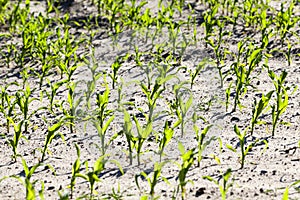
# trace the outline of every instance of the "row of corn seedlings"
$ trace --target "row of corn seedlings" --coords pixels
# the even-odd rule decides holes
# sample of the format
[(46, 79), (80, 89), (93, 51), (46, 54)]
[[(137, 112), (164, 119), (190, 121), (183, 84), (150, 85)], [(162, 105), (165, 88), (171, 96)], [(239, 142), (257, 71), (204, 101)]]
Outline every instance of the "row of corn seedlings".
[[(257, 1), (249, 0), (242, 3), (234, 1), (206, 1), (201, 3), (208, 9), (203, 14), (204, 38), (199, 38), (197, 31), (196, 16), (191, 4), (181, 0), (159, 1), (156, 14), (146, 7), (146, 1), (93, 1), (98, 13), (96, 17), (108, 19), (107, 34), (111, 37), (117, 48), (120, 34), (131, 29), (137, 35), (141, 35), (145, 41), (151, 40), (152, 48), (143, 52), (136, 44), (133, 51), (128, 51), (125, 55), (117, 57), (110, 67), (111, 71), (107, 72), (99, 70), (96, 63), (93, 37), (97, 34), (95, 28), (101, 27), (101, 22), (92, 23), (89, 17), (84, 23), (89, 36), (76, 34), (71, 24), (80, 26), (80, 22), (72, 21), (69, 13), (62, 15), (56, 1), (46, 1), (47, 7), (45, 14), (34, 15), (30, 11), (30, 0), (17, 2), (7, 1), (1, 2), (0, 13), (0, 23), (8, 26), (0, 36), (7, 43), (1, 46), (1, 66), (15, 69), (20, 79), (10, 82), (8, 75), (2, 83), (0, 96), (1, 102), (0, 108), (4, 129), (1, 136), (11, 148), (13, 162), (18, 162), (20, 156), (25, 173), (24, 179), (16, 175), (3, 177), (1, 181), (8, 178), (16, 178), (26, 187), (26, 199), (37, 199), (37, 183), (40, 182), (41, 188), (38, 192), (39, 198), (44, 199), (44, 184), (42, 180), (32, 180), (31, 178), (39, 166), (46, 165), (54, 171), (52, 164), (46, 161), (50, 152), (49, 147), (55, 138), (59, 137), (64, 141), (67, 134), (80, 134), (76, 130), (76, 125), (81, 122), (90, 123), (95, 127), (99, 136), (99, 156), (91, 168), (89, 160), (81, 161), (79, 145), (75, 145), (77, 157), (73, 164), (68, 195), (59, 194), (61, 199), (73, 199), (77, 179), (81, 178), (88, 182), (90, 191), (82, 196), (91, 199), (96, 198), (95, 185), (108, 162), (115, 164), (123, 175), (123, 167), (118, 160), (113, 160), (107, 152), (114, 140), (119, 137), (125, 138), (130, 166), (135, 158), (140, 166), (143, 153), (147, 151), (146, 143), (150, 137), (156, 136), (158, 162), (154, 163), (153, 178), (143, 171), (134, 177), (139, 191), (144, 192), (140, 185), (140, 177), (144, 177), (148, 182), (150, 188), (148, 194), (142, 195), (140, 199), (157, 198), (155, 187), (159, 181), (169, 182), (162, 174), (163, 168), (170, 163), (178, 167), (178, 184), (174, 189), (173, 199), (180, 193), (182, 200), (187, 198), (186, 185), (191, 182), (187, 175), (190, 169), (201, 166), (202, 155), (205, 149), (216, 137), (207, 138), (211, 125), (197, 112), (192, 112), (194, 97), (192, 90), (202, 69), (209, 65), (215, 66), (218, 71), (222, 88), (228, 85), (226, 76), (234, 77), (225, 90), (227, 108), (232, 104), (232, 112), (238, 112), (237, 107), (243, 108), (243, 95), (253, 91), (253, 80), (258, 69), (265, 69), (275, 89), (268, 92), (253, 102), (251, 122), (242, 132), (236, 124), (233, 128), (240, 142), (240, 151), (241, 168), (244, 167), (247, 154), (257, 144), (263, 142), (267, 148), (268, 144), (266, 140), (258, 139), (247, 145), (246, 136), (254, 134), (255, 126), (266, 123), (259, 119), (261, 115), (271, 110), (272, 136), (274, 136), (278, 125), (287, 108), (291, 89), (285, 82), (288, 75), (285, 71), (277, 75), (268, 65), (268, 60), (280, 47), (270, 47), (270, 40), (279, 41), (280, 45), (288, 44), (287, 51), (283, 51), (289, 66), (292, 62), (292, 41), (288, 41), (289, 36), (296, 34), (294, 28), (299, 20), (293, 13), (296, 2), (292, 1), (287, 8), (283, 3), (280, 10), (273, 9), (267, 1), (262, 4)], [(146, 110), (123, 100), (121, 73), (122, 67), (130, 58), (134, 58), (135, 64), (146, 76), (146, 82), (136, 81), (145, 98)], [(212, 59), (203, 59), (195, 69), (191, 70), (189, 79), (185, 81), (180, 80), (178, 75), (182, 69), (180, 65), (188, 47), (198, 43), (204, 44), (213, 51)], [(44, 145), (35, 149), (41, 152), (37, 163), (30, 168), (20, 150), (21, 140), (25, 140), (24, 146), (30, 142), (31, 135), (37, 131), (43, 132), (40, 127), (33, 127), (33, 119), (46, 126)], [(177, 119), (172, 125), (166, 120), (162, 127), (154, 127), (154, 121), (163, 114), (157, 110), (157, 102), (164, 97), (166, 91), (172, 94), (174, 100), (167, 106), (169, 115)], [(85, 83), (87, 87), (83, 97), (77, 97), (76, 88), (80, 84), (76, 80), (76, 74), (83, 65), (89, 65), (93, 79)], [(227, 192), (234, 184), (229, 180), (232, 173), (232, 169), (226, 169), (219, 181), (209, 176), (203, 176), (203, 180), (209, 180), (219, 186), (222, 199), (226, 199)], [(237, 53), (230, 50), (228, 41), (235, 32), (251, 30), (260, 35), (259, 40), (246, 37), (237, 43)], [(197, 146), (186, 149), (179, 139), (185, 137), (188, 122), (192, 122)], [(164, 152), (170, 142), (177, 142), (181, 161), (169, 160)], [(109, 133), (109, 129), (116, 119), (118, 112), (123, 115), (122, 128), (114, 133)], [(112, 109), (110, 95), (112, 91), (117, 91), (119, 95), (116, 108)], [(128, 105), (132, 105), (144, 115), (145, 121), (130, 113)], [(156, 43), (161, 34), (168, 38), (168, 42)], [(175, 73), (170, 73), (175, 61), (178, 65)], [(62, 133), (62, 128), (69, 127), (69, 133)], [(237, 152), (230, 144), (225, 144), (228, 149)], [(83, 100), (85, 110), (78, 110)], [(103, 93), (96, 92), (96, 87), (104, 89)], [(233, 103), (230, 98), (232, 88), (234, 92)], [(186, 7), (189, 17), (183, 18)], [(179, 80), (178, 84), (170, 85), (173, 80)], [(228, 62), (229, 57), (233, 57), (233, 63)], [(185, 29), (193, 33), (185, 35)], [(43, 118), (34, 118), (39, 113)], [(202, 131), (199, 124), (202, 118)], [(81, 170), (82, 166), (86, 167), (85, 171)], [(112, 191), (116, 198), (118, 193)], [(150, 55), (152, 59), (144, 59)], [(296, 182), (289, 187), (299, 184)], [(59, 97), (60, 92), (64, 97)]]

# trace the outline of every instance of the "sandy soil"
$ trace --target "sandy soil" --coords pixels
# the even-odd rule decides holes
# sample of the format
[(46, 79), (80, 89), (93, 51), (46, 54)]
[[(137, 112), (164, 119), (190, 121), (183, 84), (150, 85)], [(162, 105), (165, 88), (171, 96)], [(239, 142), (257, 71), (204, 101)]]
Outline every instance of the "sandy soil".
[[(224, 87), (220, 88), (220, 81), (217, 69), (209, 63), (199, 74), (191, 91), (193, 98), (193, 104), (188, 113), (188, 118), (195, 112), (206, 119), (206, 124), (201, 119), (196, 123), (202, 130), (209, 124), (213, 125), (207, 134), (206, 141), (215, 136), (222, 140), (222, 147), (217, 139), (206, 148), (200, 167), (193, 165), (187, 174), (187, 179), (192, 181), (187, 184), (187, 194), (186, 199), (220, 199), (220, 192), (216, 185), (201, 177), (210, 176), (222, 182), (222, 175), (228, 168), (232, 169), (232, 174), (229, 180), (232, 185), (227, 194), (227, 199), (281, 199), (285, 188), (294, 182), (300, 180), (299, 125), (300, 91), (296, 90), (289, 98), (289, 106), (281, 119), (291, 124), (289, 126), (279, 125), (274, 137), (271, 136), (272, 125), (270, 111), (266, 112), (263, 119), (268, 123), (256, 127), (253, 137), (247, 138), (247, 145), (256, 138), (268, 141), (268, 147), (262, 142), (255, 146), (247, 155), (244, 169), (240, 169), (239, 154), (231, 152), (225, 145), (230, 144), (239, 151), (239, 142), (233, 128), (236, 123), (242, 130), (250, 124), (253, 100), (263, 93), (275, 89), (264, 67), (259, 66), (254, 73), (256, 77), (253, 81), (257, 88), (248, 90), (246, 95), (242, 97), (242, 104), (246, 107), (231, 114), (232, 104), (227, 112), (225, 108), (225, 90), (234, 78), (231, 74), (225, 78)], [(59, 138), (55, 138), (49, 147), (51, 154), (46, 156), (45, 164), (50, 164), (55, 170), (55, 174), (46, 165), (39, 167), (30, 180), (38, 180), (35, 187), (38, 192), (43, 180), (45, 188), (44, 194), (46, 199), (59, 199), (58, 193), (68, 194), (72, 170), (72, 166), (77, 157), (74, 143), (79, 145), (81, 152), (81, 162), (87, 160), (91, 168), (101, 154), (97, 146), (101, 144), (98, 134), (92, 124), (76, 120), (76, 133), (70, 134), (68, 127), (60, 129), (65, 138), (65, 143)], [(127, 145), (125, 136), (121, 135), (111, 143), (107, 151), (109, 158), (117, 160), (125, 172), (123, 176), (113, 163), (108, 162), (103, 172), (100, 176), (101, 181), (95, 184), (96, 198), (109, 198), (113, 190), (117, 191), (119, 186), (122, 199), (138, 199), (149, 191), (147, 180), (138, 177), (141, 190), (137, 188), (134, 177), (143, 171), (151, 177), (154, 169), (154, 163), (158, 161), (157, 146), (154, 134), (145, 142), (140, 167), (134, 157), (133, 165), (129, 165), (129, 160), (126, 153)], [(169, 74), (177, 72), (177, 78), (172, 79), (167, 83), (166, 88), (158, 102), (155, 110), (156, 118), (153, 126), (155, 132), (161, 132), (166, 120), (173, 124), (176, 120), (176, 115), (169, 112), (168, 103), (174, 99), (173, 86), (181, 82), (190, 80), (189, 70), (194, 70), (200, 61), (205, 58), (214, 58), (213, 53), (200, 38), (203, 38), (204, 32), (203, 28), (199, 26), (197, 30), (198, 43), (187, 48), (180, 64), (174, 63), (173, 68), (169, 69)], [(97, 72), (111, 72), (111, 65), (115, 60), (117, 56), (122, 56), (127, 53), (134, 54), (134, 44), (138, 46), (140, 51), (147, 52), (151, 47), (151, 41), (145, 42), (142, 35), (134, 34), (132, 30), (127, 30), (120, 34), (116, 46), (103, 27), (96, 35), (94, 41)], [(119, 71), (118, 87), (122, 85), (122, 103), (132, 102), (135, 106), (126, 106), (129, 113), (136, 116), (142, 123), (146, 120), (138, 108), (147, 111), (146, 98), (137, 82), (147, 83), (145, 69), (152, 59), (150, 55), (143, 55), (142, 59), (143, 63), (142, 67), (136, 66), (134, 59), (127, 59)], [(188, 149), (197, 147), (191, 120), (185, 125), (185, 134), (181, 137), (180, 129), (176, 129), (173, 138), (165, 150), (164, 161), (171, 160), (164, 166), (161, 175), (169, 181), (169, 185), (162, 181), (157, 184), (155, 194), (162, 199), (171, 199), (177, 189), (179, 168), (174, 162), (181, 162), (180, 153), (178, 149), (178, 140)], [(19, 152), (27, 162), (28, 166), (32, 166), (40, 161), (41, 153), (35, 149), (43, 148), (47, 127), (53, 120), (46, 111), (41, 111), (32, 118), (30, 129), (25, 135), (29, 140), (22, 140), (18, 148)], [(295, 54), (290, 67), (282, 55), (276, 55), (269, 59), (269, 67), (278, 74), (285, 69), (288, 73), (287, 84), (292, 88), (299, 84), (300, 64), (299, 56)], [(0, 177), (16, 175), (24, 179), (24, 172), (20, 158), (15, 164), (11, 159), (12, 151), (4, 139), (0, 139)], [(111, 91), (108, 108), (113, 110), (116, 116), (107, 133), (107, 138), (120, 131), (124, 124), (123, 113), (118, 110), (118, 90), (111, 88), (111, 79), (107, 77)], [(0, 184), (0, 199), (24, 199), (25, 189), (16, 179), (5, 179)], [(92, 78), (89, 66), (85, 65), (77, 69), (75, 80), (79, 82), (76, 90), (77, 98), (83, 97), (88, 83)], [(17, 69), (7, 69), (1, 65), (1, 85), (15, 81), (21, 82)], [(79, 197), (89, 193), (89, 184), (84, 180), (77, 177), (74, 197)], [(230, 51), (236, 52), (237, 41), (246, 35), (233, 35), (227, 39)], [(84, 106), (84, 100), (76, 109), (76, 113), (91, 112), (95, 109), (95, 103), (96, 93), (92, 97), (92, 107), (88, 111)], [(300, 184), (290, 188), (289, 199), (300, 199)], [(47, 105), (49, 101), (45, 98), (41, 101), (35, 101), (30, 105), (32, 109), (43, 105)], [(163, 32), (155, 43), (164, 42), (169, 43), (167, 32)], [(105, 88), (102, 84), (104, 80), (100, 78), (97, 83), (96, 92), (103, 92)], [(81, 7), (79, 2), (75, 1), (70, 12), (75, 14)], [(64, 86), (60, 90), (59, 100), (66, 100), (67, 96)], [(203, 8), (200, 4), (196, 4), (198, 20), (201, 21), (200, 15)], [(153, 76), (152, 85), (160, 72), (155, 69), (149, 73)], [(38, 80), (32, 76), (29, 81), (32, 86), (37, 85)], [(59, 75), (53, 74), (48, 77), (53, 81), (59, 80)], [(86, 4), (83, 9), (86, 13), (94, 11)], [(42, 3), (36, 2), (33, 8), (43, 8)], [(188, 35), (191, 31), (186, 28), (180, 34)], [(8, 90), (13, 93), (19, 88), (11, 86)], [(224, 71), (230, 67), (231, 61), (229, 57)], [(40, 98), (40, 91), (36, 90), (33, 95)], [(91, 53), (87, 48), (81, 48), (84, 52)], [(82, 32), (82, 30), (73, 28), (73, 32)], [(295, 52), (300, 47), (295, 43)], [(50, 91), (46, 84), (42, 88)], [(44, 122), (43, 117), (47, 118), (50, 122)], [(220, 163), (216, 161), (214, 157), (219, 157)], [(175, 199), (181, 199), (180, 192)], [(1, 132), (6, 131), (5, 127), (1, 127)], [(81, 172), (86, 172), (83, 164)], [(234, 94), (230, 97), (232, 103)], [(76, 17), (83, 17), (77, 13)], [(186, 68), (177, 70), (181, 66)], [(206, 103), (210, 101), (211, 107)], [(298, 12), (300, 7), (296, 6)], [(188, 10), (183, 13), (187, 14)]]

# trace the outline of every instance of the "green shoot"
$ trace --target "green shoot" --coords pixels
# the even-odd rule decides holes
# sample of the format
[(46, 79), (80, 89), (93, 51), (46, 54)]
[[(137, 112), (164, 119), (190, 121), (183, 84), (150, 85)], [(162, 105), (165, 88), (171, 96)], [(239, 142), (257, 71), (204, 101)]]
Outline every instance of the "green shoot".
[(231, 188), (233, 186), (233, 182), (229, 183), (230, 175), (231, 177), (232, 170), (229, 168), (223, 175), (222, 173), (222, 177), (223, 183), (219, 183), (219, 181), (209, 176), (204, 176), (203, 179), (207, 180), (216, 184), (219, 188), (221, 194), (222, 200), (226, 200), (226, 195), (230, 187)]
[(272, 132), (272, 136), (276, 135), (275, 134), (275, 132), (278, 122), (279, 118), (286, 110), (288, 106), (288, 96), (287, 89), (289, 89), (285, 86), (284, 85), (285, 80), (287, 76), (287, 72), (285, 71), (282, 72), (280, 76), (277, 76), (273, 71), (269, 70), (269, 77), (271, 78), (273, 83), (275, 87), (276, 97), (276, 105), (272, 105), (271, 107), (272, 109), (272, 125), (273, 127)]
[(262, 96), (258, 103), (257, 102), (256, 98), (253, 105), (252, 113), (251, 126), (251, 132), (250, 130), (251, 135), (253, 135), (254, 127), (256, 124), (260, 124), (263, 122), (258, 120), (258, 119), (263, 112), (268, 106), (268, 104), (274, 91), (271, 91), (265, 95), (263, 93)]
[(138, 188), (140, 191), (139, 181), (138, 183), (138, 178), (139, 176), (143, 176), (147, 181), (150, 187), (150, 191), (149, 194), (151, 197), (151, 199), (156, 199), (159, 197), (155, 197), (155, 187), (159, 181), (163, 180), (167, 183), (169, 183), (167, 179), (165, 177), (161, 176), (161, 171), (163, 167), (167, 162), (164, 162), (160, 163), (154, 163), (154, 170), (152, 178), (147, 175), (144, 171), (139, 174), (141, 175), (136, 175), (135, 177), (135, 181)]
[(160, 157), (160, 163), (162, 160), (162, 158), (164, 150), (166, 146), (171, 140), (173, 136), (174, 132), (174, 129), (169, 127), (168, 121), (167, 120), (165, 121), (164, 130), (162, 134), (162, 138), (160, 139), (159, 146), (159, 152), (158, 150)]
[(135, 116), (133, 117), (135, 122), (138, 134), (137, 139), (136, 137), (137, 141), (136, 149), (137, 151), (137, 157), (138, 165), (140, 165), (140, 157), (143, 144), (148, 138), (149, 136), (152, 132), (153, 131), (152, 122), (147, 123), (145, 128), (141, 126), (137, 118)]
[(190, 168), (193, 164), (194, 163), (195, 149), (188, 150), (186, 151), (182, 143), (180, 141), (178, 144), (178, 149), (180, 150), (181, 156), (182, 161), (181, 164), (177, 163), (177, 164), (179, 167), (180, 168), (178, 177), (179, 181), (179, 184), (177, 190), (178, 192), (180, 187), (181, 191), (181, 195), (182, 199), (185, 199), (186, 193), (186, 189), (185, 187), (188, 182), (191, 182), (188, 180), (186, 180), (187, 174)]
[[(19, 182), (25, 186), (26, 190), (26, 200), (35, 200), (36, 198), (35, 185), (38, 181), (39, 180), (31, 181), (32, 174), (33, 175), (36, 170), (40, 165), (40, 163), (37, 164), (30, 168), (27, 164), (25, 160), (25, 159), (22, 158), (22, 163), (25, 174), (25, 178), (24, 180), (20, 177), (16, 175), (9, 176), (7, 177), (2, 177), (4, 178), (0, 179), (0, 182), (4, 180), (4, 179), (11, 178), (18, 180)], [(42, 184), (43, 186), (43, 183)]]
[(22, 138), (27, 140), (25, 136), (23, 136), (22, 131), (23, 133), (22, 129), (24, 122), (24, 120), (19, 121), (19, 122), (17, 125), (15, 122), (12, 118), (8, 117), (7, 118), (13, 126), (14, 128), (14, 134), (13, 139), (8, 139), (9, 143), (12, 148), (13, 152), (13, 158), (16, 163), (16, 160), (19, 155), (20, 156), (17, 151), (17, 150), (19, 143), (20, 139), (22, 139)]
[(52, 141), (55, 137), (60, 136), (64, 142), (64, 138), (63, 134), (59, 133), (56, 134), (57, 130), (58, 131), (68, 118), (69, 117), (61, 117), (58, 122), (57, 122), (53, 125), (48, 127), (47, 134), (45, 141), (44, 147), (42, 151), (42, 156), (40, 161), (41, 163), (44, 162), (44, 159), (48, 150), (48, 146), (50, 145)]
[(76, 181), (76, 178), (77, 176), (80, 172), (80, 168), (81, 164), (80, 159), (80, 151), (79, 147), (75, 142), (75, 145), (77, 153), (77, 158), (73, 164), (72, 169), (72, 175), (70, 185), (71, 192), (70, 195), (70, 199), (74, 198), (73, 197), (73, 194)]
[(192, 118), (193, 124), (193, 128), (195, 132), (196, 136), (196, 138), (198, 145), (198, 152), (197, 159), (198, 167), (200, 167), (200, 163), (202, 159), (202, 154), (205, 149), (212, 141), (213, 141), (217, 139), (215, 137), (211, 137), (210, 139), (205, 142), (204, 143), (205, 136), (206, 138), (207, 133), (212, 126), (213, 125), (209, 125), (204, 128), (201, 132), (202, 133), (199, 133), (199, 129), (196, 123), (199, 117), (198, 117), (196, 113), (194, 113)]

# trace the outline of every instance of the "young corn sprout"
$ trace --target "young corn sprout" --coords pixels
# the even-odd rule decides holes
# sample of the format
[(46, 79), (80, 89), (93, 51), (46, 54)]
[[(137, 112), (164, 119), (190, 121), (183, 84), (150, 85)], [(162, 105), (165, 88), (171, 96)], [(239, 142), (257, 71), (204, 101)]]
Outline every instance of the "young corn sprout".
[(101, 94), (102, 93), (97, 93), (97, 97), (96, 101), (97, 107), (95, 115), (95, 117), (91, 117), (93, 125), (97, 130), (100, 137), (101, 145), (101, 152), (103, 156), (109, 144), (105, 144), (106, 133), (111, 123), (114, 119), (116, 115), (112, 115), (112, 110), (107, 109), (107, 108), (109, 101), (110, 90), (109, 89), (107, 81), (106, 83), (106, 79), (104, 76), (105, 91)]
[(95, 185), (95, 183), (100, 181), (99, 174), (105, 170), (105, 166), (107, 162), (110, 162), (116, 165), (121, 173), (124, 174), (124, 173), (123, 169), (118, 161), (114, 160), (110, 160), (106, 157), (110, 156), (107, 154), (100, 156), (95, 162), (92, 170), (89, 169), (89, 165), (88, 161), (86, 161), (84, 162), (86, 167), (86, 173), (84, 174), (80, 173), (76, 173), (75, 177), (79, 177), (89, 182), (90, 188), (90, 195), (89, 193), (90, 199), (94, 199), (93, 198), (96, 193), (94, 189)]
[[(13, 152), (13, 158), (15, 162), (17, 161), (17, 157), (20, 156), (20, 155), (17, 150), (20, 140), (23, 139), (27, 140), (27, 138), (22, 134), (23, 132), (23, 128), (24, 120), (20, 120), (17, 124), (12, 118), (8, 117), (7, 118), (13, 126), (14, 128), (14, 134), (13, 139), (8, 139), (9, 144), (12, 148)], [(6, 137), (5, 134), (4, 136)]]
[(61, 117), (54, 125), (50, 126), (48, 126), (47, 135), (45, 139), (44, 148), (42, 150), (40, 149), (42, 153), (42, 156), (40, 162), (43, 163), (47, 152), (49, 152), (48, 150), (48, 146), (50, 145), (52, 141), (55, 137), (60, 136), (63, 141), (65, 141), (64, 139), (64, 135), (61, 133), (56, 133), (66, 121), (70, 117)]
[(165, 77), (159, 77), (155, 80), (155, 84), (151, 90), (143, 83), (141, 82), (140, 84), (143, 92), (146, 96), (147, 97), (147, 101), (146, 103), (148, 106), (149, 113), (146, 117), (148, 122), (152, 122), (155, 119), (154, 110), (156, 106), (157, 101), (161, 96), (162, 93), (165, 89), (164, 85), (166, 82), (174, 77), (173, 75), (168, 75)]
[[(37, 183), (39, 180), (32, 181), (31, 179), (37, 168), (41, 166), (41, 164), (39, 163), (31, 167), (28, 166), (25, 159), (22, 158), (22, 163), (25, 174), (25, 176), (24, 180), (20, 177), (16, 175), (8, 176), (7, 178), (7, 176), (0, 179), (0, 182), (4, 180), (5, 179), (12, 178), (18, 180), (21, 184), (25, 186), (26, 190), (26, 194), (25, 196), (27, 200), (35, 200), (36, 198), (36, 192), (35, 187)], [(39, 191), (39, 195), (41, 199), (43, 199), (44, 185), (43, 181), (41, 181), (41, 191)]]
[(193, 124), (193, 128), (195, 132), (196, 136), (196, 138), (198, 145), (197, 161), (198, 167), (200, 167), (200, 163), (202, 159), (202, 154), (205, 149), (212, 141), (216, 140), (216, 138), (215, 137), (211, 137), (211, 138), (204, 142), (204, 140), (209, 130), (213, 125), (209, 125), (204, 128), (200, 134), (199, 128), (196, 124), (198, 119), (203, 119), (203, 117), (199, 117), (195, 112), (192, 117)]
[(201, 70), (205, 68), (208, 63), (209, 65), (209, 63), (208, 59), (203, 59), (197, 66), (195, 70), (196, 71), (191, 71), (190, 74), (191, 78), (190, 85), (191, 90), (193, 86), (196, 78), (199, 74)]
[(75, 145), (77, 153), (77, 158), (73, 164), (72, 169), (72, 175), (70, 183), (70, 199), (74, 198), (73, 197), (73, 194), (76, 181), (76, 178), (77, 176), (80, 172), (81, 161), (80, 160), (80, 150), (79, 146), (75, 143)]
[(203, 179), (207, 180), (216, 184), (219, 188), (221, 195), (222, 200), (226, 200), (226, 196), (229, 189), (233, 186), (233, 182), (229, 182), (230, 176), (231, 178), (232, 170), (230, 168), (223, 174), (222, 175), (222, 183), (218, 180), (211, 178), (213, 177), (208, 176), (204, 176)]
[(142, 147), (144, 143), (148, 138), (152, 132), (153, 130), (152, 121), (148, 122), (144, 127), (141, 126), (137, 118), (135, 116), (133, 117), (135, 122), (138, 134), (138, 136), (136, 138), (136, 144), (137, 158), (138, 165), (140, 165), (140, 158)]
[[(168, 184), (170, 184), (168, 180), (165, 177), (161, 176), (161, 173), (162, 169), (167, 162), (161, 162), (157, 163), (158, 162), (154, 163), (154, 170), (152, 178), (147, 175), (146, 172), (142, 171), (139, 175), (135, 175), (135, 181), (137, 186), (140, 191), (141, 189), (139, 185), (138, 178), (139, 176), (143, 176), (147, 181), (150, 187), (149, 196), (150, 194), (151, 199), (156, 199), (160, 197), (158, 196), (157, 198), (155, 195), (155, 186), (162, 180)], [(147, 196), (143, 196), (147, 199), (148, 199)]]
[(133, 133), (132, 128), (132, 122), (130, 116), (130, 115), (127, 111), (127, 110), (123, 108), (122, 111), (124, 115), (124, 121), (123, 130), (123, 134), (125, 135), (128, 147), (129, 157), (130, 166), (131, 164), (132, 166), (133, 158), (133, 149), (137, 140), (136, 139)]
[(166, 146), (171, 140), (173, 136), (174, 132), (174, 128), (173, 127), (169, 127), (169, 124), (167, 120), (165, 122), (164, 129), (162, 135), (162, 137), (159, 142), (159, 148), (158, 152), (160, 157), (160, 162), (162, 161), (162, 157), (164, 153), (163, 153)]
[(19, 85), (15, 82), (11, 82), (13, 83), (6, 84), (5, 86), (1, 87), (0, 100), (1, 98), (0, 108), (0, 112), (3, 113), (3, 114), (6, 119), (6, 127), (7, 133), (10, 133), (10, 122), (9, 118), (14, 118), (13, 115), (15, 111), (16, 101), (16, 96), (14, 95), (10, 95), (7, 91), (9, 87), (9, 86), (14, 85), (18, 86)]
[(273, 71), (269, 70), (269, 77), (271, 78), (275, 88), (276, 98), (276, 104), (271, 106), (272, 110), (272, 136), (276, 135), (275, 134), (275, 131), (279, 121), (279, 117), (285, 112), (288, 106), (288, 99), (289, 99), (287, 91), (288, 89), (288, 87), (284, 85), (285, 80), (287, 76), (287, 72), (285, 71), (282, 72), (280, 76), (277, 76)]
[(254, 131), (254, 127), (257, 123), (258, 124), (264, 123), (262, 121), (258, 120), (260, 116), (263, 112), (269, 105), (268, 105), (274, 91), (271, 91), (266, 94), (267, 95), (262, 94), (262, 96), (258, 103), (256, 99), (255, 98), (253, 105), (252, 114), (251, 125), (251, 129), (250, 133), (252, 136)]
[(195, 150), (195, 148), (189, 150), (185, 150), (185, 148), (181, 142), (178, 142), (178, 148), (181, 154), (181, 160), (182, 160), (181, 164), (179, 163), (175, 163), (179, 168), (179, 174), (178, 176), (179, 184), (177, 188), (177, 192), (179, 192), (179, 187), (181, 191), (181, 198), (184, 199), (185, 199), (186, 195), (186, 190), (185, 186), (186, 186), (188, 182), (191, 182), (191, 180), (186, 180), (188, 171), (190, 169), (194, 162), (194, 157), (196, 153)]
[(220, 22), (222, 21), (218, 20), (217, 19), (216, 24), (218, 28), (218, 34), (216, 35), (216, 39), (210, 38), (205, 42), (213, 49), (216, 59), (216, 64), (219, 74), (221, 82), (221, 88), (223, 88), (224, 80), (224, 79), (226, 76), (227, 75), (223, 73), (223, 69), (225, 65), (224, 61), (229, 53), (230, 53), (227, 48), (227, 47), (224, 46), (225, 41), (224, 40), (224, 36), (230, 36), (231, 33), (227, 31), (224, 31), (225, 23), (226, 22)]

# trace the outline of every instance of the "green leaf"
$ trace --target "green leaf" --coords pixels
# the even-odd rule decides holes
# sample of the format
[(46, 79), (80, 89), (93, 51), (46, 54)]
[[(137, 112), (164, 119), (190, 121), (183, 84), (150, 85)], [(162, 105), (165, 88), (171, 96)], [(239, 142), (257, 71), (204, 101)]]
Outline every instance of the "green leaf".
[(114, 120), (115, 116), (113, 116), (115, 115), (111, 116), (105, 124), (103, 128), (103, 132), (107, 132), (106, 131), (111, 122)]
[(142, 196), (141, 196), (140, 200), (148, 200), (148, 196), (146, 195)]
[(288, 200), (289, 198), (289, 189), (290, 188), (286, 187), (285, 192), (283, 194), (282, 200)]
[(227, 170), (223, 176), (225, 181), (227, 182), (229, 179), (231, 175), (232, 171), (230, 168), (228, 169)]
[(235, 150), (230, 144), (226, 144), (226, 147), (230, 150), (234, 152), (236, 152), (236, 148)]
[(185, 149), (182, 143), (179, 141), (178, 144), (178, 148), (182, 156), (183, 155), (185, 154)]

